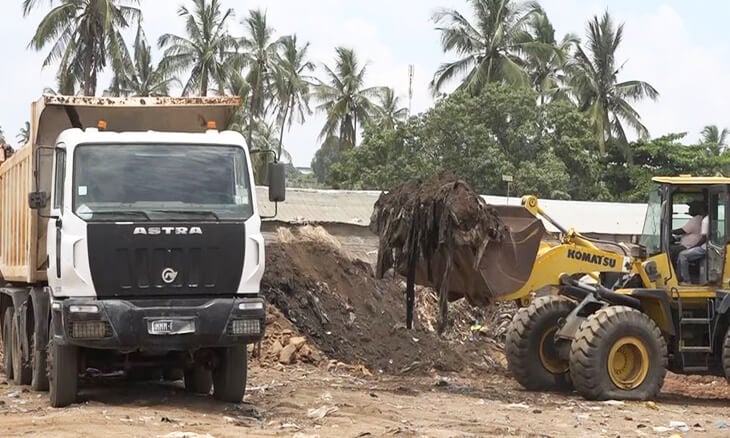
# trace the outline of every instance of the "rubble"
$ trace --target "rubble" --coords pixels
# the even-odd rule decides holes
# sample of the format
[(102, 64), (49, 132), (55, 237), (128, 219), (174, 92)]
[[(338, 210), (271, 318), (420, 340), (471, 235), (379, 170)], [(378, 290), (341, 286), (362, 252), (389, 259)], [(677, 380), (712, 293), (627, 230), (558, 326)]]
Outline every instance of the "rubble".
[[(280, 228), (277, 240), (266, 242), (267, 269), (262, 280), (262, 289), (270, 308), (261, 360), (285, 366), (302, 362), (322, 365), (330, 359), (342, 364), (336, 369), (345, 369), (345, 363), (354, 372), (364, 375), (379, 373), (428, 373), (433, 370), (454, 372), (469, 371), (479, 372), (505, 370), (500, 344), (500, 330), (492, 324), (500, 319), (496, 317), (500, 308), (482, 311), (466, 303), (459, 303), (448, 332), (440, 337), (434, 327), (437, 316), (434, 290), (420, 287), (416, 301), (417, 319), (415, 329), (409, 330), (402, 324), (406, 314), (403, 284), (401, 278), (377, 278), (371, 265), (352, 256), (342, 249), (337, 240), (320, 227)], [(481, 332), (475, 335), (471, 329), (476, 319), (481, 325)]]

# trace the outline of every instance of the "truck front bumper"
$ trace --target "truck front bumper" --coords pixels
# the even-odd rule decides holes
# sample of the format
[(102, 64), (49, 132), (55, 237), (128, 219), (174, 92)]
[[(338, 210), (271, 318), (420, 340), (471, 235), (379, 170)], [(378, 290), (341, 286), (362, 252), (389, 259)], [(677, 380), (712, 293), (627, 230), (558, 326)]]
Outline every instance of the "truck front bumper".
[(99, 349), (110, 349), (124, 352), (143, 351), (193, 351), (203, 348), (236, 346), (256, 342), (263, 337), (266, 317), (264, 300), (260, 298), (247, 298), (237, 297), (233, 298), (126, 300), (111, 300), (67, 299), (52, 302), (52, 332), (54, 340), (60, 344)]

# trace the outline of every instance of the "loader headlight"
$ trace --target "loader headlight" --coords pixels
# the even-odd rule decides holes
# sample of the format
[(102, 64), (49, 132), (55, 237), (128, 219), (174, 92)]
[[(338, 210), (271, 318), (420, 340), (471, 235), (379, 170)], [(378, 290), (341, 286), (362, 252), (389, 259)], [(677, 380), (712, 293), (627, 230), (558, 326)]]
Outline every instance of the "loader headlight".
[(70, 324), (70, 334), (72, 338), (83, 339), (104, 338), (111, 337), (112, 333), (110, 324), (106, 321), (72, 321)]

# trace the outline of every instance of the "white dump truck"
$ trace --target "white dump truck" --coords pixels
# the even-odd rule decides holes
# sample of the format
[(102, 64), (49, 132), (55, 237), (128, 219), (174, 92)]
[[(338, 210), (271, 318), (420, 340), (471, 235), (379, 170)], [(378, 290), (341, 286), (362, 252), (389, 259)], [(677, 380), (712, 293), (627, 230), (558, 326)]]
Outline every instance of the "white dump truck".
[[(0, 312), (5, 374), (16, 383), (50, 393), (50, 404), (58, 408), (76, 402), (79, 380), (87, 375), (125, 372), (131, 378), (183, 379), (187, 391), (209, 394), (226, 402), (241, 402), (245, 389), (247, 370), (247, 346), (263, 338), (266, 306), (259, 289), (264, 269), (264, 247), (249, 150), (240, 132), (225, 131), (241, 101), (231, 97), (191, 98), (113, 98), (46, 96), (32, 104), (30, 140), (9, 157), (0, 157)], [(270, 202), (285, 200), (285, 167), (275, 156), (268, 166)]]

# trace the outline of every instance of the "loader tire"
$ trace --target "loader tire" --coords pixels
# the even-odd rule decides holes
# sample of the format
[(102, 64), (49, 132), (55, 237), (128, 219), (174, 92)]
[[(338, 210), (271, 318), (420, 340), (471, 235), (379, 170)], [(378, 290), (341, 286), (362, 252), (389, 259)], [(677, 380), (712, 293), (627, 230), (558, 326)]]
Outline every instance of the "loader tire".
[(722, 363), (726, 379), (729, 384), (730, 382), (730, 327), (728, 327), (724, 340), (723, 344), (722, 357)]
[(4, 371), (7, 380), (10, 381), (13, 379), (13, 363), (12, 344), (13, 346), (12, 337), (12, 331), (13, 307), (7, 307), (3, 316), (3, 349), (4, 359), (3, 363)]
[(559, 320), (567, 316), (573, 309), (576, 304), (563, 297), (551, 295), (536, 298), (529, 306), (520, 309), (515, 315), (508, 329), (505, 349), (509, 370), (516, 380), (526, 389), (533, 391), (572, 391), (572, 385), (569, 378), (569, 362), (565, 359), (561, 359), (558, 355), (553, 336), (557, 330)]
[(570, 375), (578, 393), (588, 400), (651, 400), (658, 395), (662, 387), (666, 373), (667, 359), (667, 346), (660, 330), (654, 321), (642, 312), (625, 306), (612, 306), (600, 310), (590, 316), (584, 321), (571, 345), (570, 360)]

